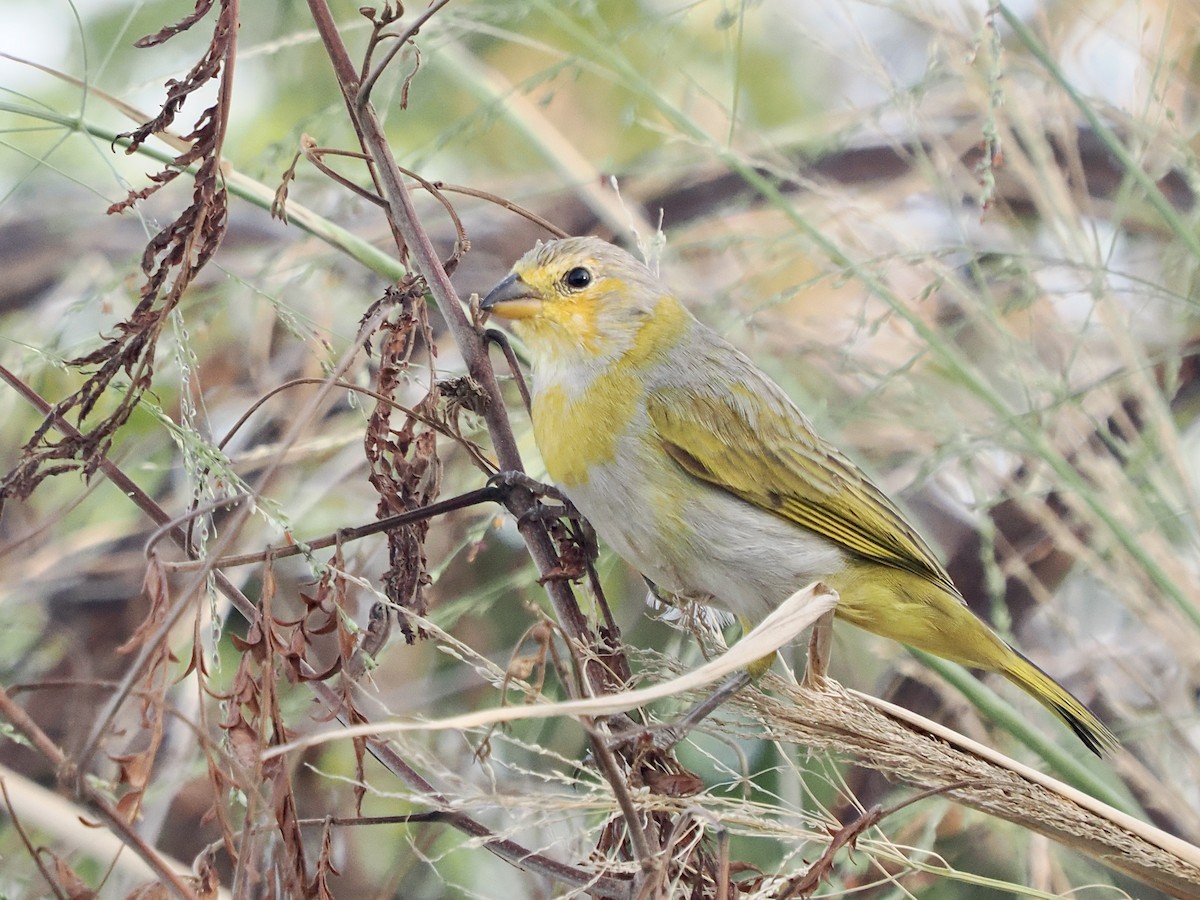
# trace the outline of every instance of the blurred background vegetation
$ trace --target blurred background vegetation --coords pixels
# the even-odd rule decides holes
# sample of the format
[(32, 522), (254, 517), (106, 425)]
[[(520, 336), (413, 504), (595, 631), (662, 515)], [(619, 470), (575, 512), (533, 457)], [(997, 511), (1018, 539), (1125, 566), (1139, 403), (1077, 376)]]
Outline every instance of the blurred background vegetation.
[[(1092, 0), (995, 6), (953, 0), (453, 2), (432, 17), (411, 49), (386, 71), (372, 96), (400, 164), (426, 179), (484, 190), (531, 209), (568, 232), (652, 241), (662, 224), (661, 271), (699, 317), (729, 336), (777, 378), (820, 427), (914, 513), (974, 607), (1112, 726), (1127, 752), (1097, 762), (1031, 700), (998, 686), (1017, 722), (1007, 729), (901, 648), (839, 626), (831, 674), (841, 682), (925, 713), (1035, 766), (1056, 768), (1026, 731), (1057, 745), (1136, 814), (1194, 843), (1200, 840), (1200, 535), (1197, 528), (1196, 177), (1200, 12), (1191, 2)], [(291, 379), (324, 377), (354, 345), (360, 317), (399, 274), (382, 212), (302, 161), (288, 195), (318, 218), (273, 219), (266, 208), (306, 134), (320, 147), (359, 150), (323, 46), (303, 3), (243, 3), (230, 129), (222, 153), (235, 192), (222, 248), (185, 294), (158, 346), (152, 387), (118, 436), (109, 457), (173, 516), (253, 481), (272, 460), (280, 467), (231, 550), (249, 553), (372, 521), (376, 505), (362, 442), (371, 401), (344, 390), (284, 449), (278, 442), (317, 387), (301, 383), (267, 400), (220, 450), (216, 446), (257, 400)], [(137, 125), (110, 97), (153, 116), (167, 80), (181, 78), (207, 46), (210, 24), (143, 51), (132, 43), (189, 12), (181, 2), (3, 3), (0, 69), (0, 363), (53, 403), (84, 380), (66, 361), (93, 352), (137, 304), (143, 244), (191, 200), (186, 177), (122, 216), (105, 214), (161, 164), (111, 142)], [(5, 506), (0, 524), (0, 681), (68, 754), (81, 747), (130, 656), (116, 652), (148, 613), (143, 583), (152, 524), (108, 478), (65, 473)], [(373, 716), (434, 717), (501, 703), (500, 682), (537, 650), (524, 636), (549, 607), (511, 521), (494, 506), (435, 518), (427, 537), (429, 621), (439, 637), (384, 649), (360, 700)], [(819, 894), (942, 897), (1157, 895), (1031, 833), (932, 797), (889, 817), (839, 860)], [(462, 809), (525, 846), (572, 863), (587, 859), (614, 807), (605, 783), (587, 768), (585, 735), (574, 722), (553, 720), (486, 732), (413, 734), (398, 739), (404, 757)], [(701, 803), (729, 834), (732, 857), (769, 873), (802, 871), (856, 807), (908, 796), (847, 757), (747, 737), (754, 729), (721, 718), (678, 751), (705, 786)], [(210, 806), (270, 822), (270, 806), (246, 799), (259, 787), (211, 777), (231, 701), (213, 698), (237, 673), (247, 626), (212, 586), (169, 638), (180, 661), (199, 645), (205, 671), (175, 665), (169, 717), (137, 827), (150, 843), (186, 861), (219, 837)], [(435, 823), (334, 829), (335, 897), (560, 897), (564, 889), (495, 858), (453, 829)], [(638, 575), (604, 551), (598, 568), (640, 676), (703, 660), (696, 636), (647, 608)], [(451, 194), (471, 245), (453, 277), (461, 296), (486, 292), (545, 231), (495, 204)], [(355, 756), (345, 740), (288, 757), (300, 817), (353, 814)], [(120, 870), (101, 885), (110, 857), (85, 847), (59, 814), (26, 826), (104, 896), (123, 896), (140, 877)], [(379, 535), (344, 546), (345, 620), (364, 627), (389, 559)], [(276, 618), (293, 619), (331, 564), (329, 550), (276, 562), (269, 580)], [(0, 815), (0, 894), (22, 897), (47, 890), (12, 820)], [(0, 390), (0, 468), (7, 472), (44, 417), (7, 386)], [(362, 776), (365, 814), (394, 815), (426, 808), (422, 798), (370, 763)], [(397, 399), (416, 403), (431, 380), (461, 373), (461, 360), (435, 312), (436, 373), (418, 352)], [(455, 441), (441, 442), (444, 498), (480, 486), (486, 476)], [(328, 728), (304, 687), (279, 681), (287, 726), (299, 733)], [(0, 754), (9, 776), (54, 784), (45, 756), (6, 740)], [(418, 211), (444, 257), (456, 238), (438, 202), (417, 195)], [(351, 53), (362, 53), (371, 27), (352, 2), (333, 5)], [(133, 702), (103, 749), (118, 756), (144, 739)], [(531, 474), (540, 468), (516, 390), (509, 392), (513, 421)], [(254, 600), (269, 582), (260, 563), (224, 570)], [(378, 356), (357, 355), (344, 380), (371, 386)], [(220, 536), (224, 511), (196, 520), (202, 546)], [(326, 158), (349, 181), (370, 185), (361, 162)], [(191, 97), (179, 121), (190, 124), (213, 95)], [(464, 434), (487, 445), (478, 417), (464, 413)], [(310, 659), (332, 663), (337, 647), (316, 645)], [(564, 695), (553, 672), (544, 691)], [(258, 864), (270, 873), (270, 839)]]

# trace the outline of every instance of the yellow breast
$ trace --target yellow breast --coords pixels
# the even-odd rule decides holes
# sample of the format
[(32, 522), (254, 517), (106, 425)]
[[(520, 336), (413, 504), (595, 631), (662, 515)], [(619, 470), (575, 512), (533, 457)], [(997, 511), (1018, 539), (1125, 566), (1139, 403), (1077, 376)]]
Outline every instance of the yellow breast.
[(619, 353), (608, 360), (585, 359), (586, 342), (572, 343), (570, 352), (556, 353), (552, 341), (539, 341), (532, 410), (535, 438), (551, 479), (566, 489), (588, 482), (591, 469), (615, 461), (619, 441), (636, 421), (645, 425), (645, 399), (648, 375), (679, 342), (692, 320), (674, 297), (663, 297), (649, 317), (630, 335)]
[(611, 370), (596, 376), (584, 390), (572, 392), (563, 385), (552, 384), (536, 392), (533, 400), (532, 413), (535, 438), (551, 479), (565, 489), (587, 483), (592, 468), (614, 461), (616, 456), (618, 439), (626, 433), (644, 400), (636, 377)]

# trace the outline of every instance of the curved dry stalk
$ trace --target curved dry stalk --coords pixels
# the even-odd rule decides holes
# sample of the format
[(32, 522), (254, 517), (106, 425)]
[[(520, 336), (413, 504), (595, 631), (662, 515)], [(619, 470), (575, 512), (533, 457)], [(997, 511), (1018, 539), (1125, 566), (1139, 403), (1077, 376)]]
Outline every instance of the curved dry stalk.
[(310, 733), (268, 748), (262, 755), (264, 761), (332, 741), (354, 738), (377, 738), (382, 735), (402, 732), (447, 730), (462, 731), (509, 722), (567, 716), (583, 719), (617, 715), (665, 699), (710, 686), (726, 675), (746, 668), (775, 652), (832, 610), (838, 601), (838, 594), (821, 582), (814, 582), (795, 593), (783, 602), (738, 642), (719, 656), (696, 668), (670, 679), (642, 687), (563, 701), (484, 709), (437, 719), (377, 722)]
[(735, 701), (764, 725), (770, 738), (815, 748), (854, 753), (861, 764), (921, 788), (944, 788), (945, 795), (964, 805), (1014, 823), (1082, 853), (1145, 884), (1179, 898), (1200, 898), (1200, 848), (1136, 819), (1084, 793), (907, 710), (828, 682), (824, 690), (815, 690), (770, 677), (764, 682), (777, 697), (756, 690), (743, 692)]
[[(0, 766), (0, 780), (10, 812), (76, 850), (100, 860), (112, 859), (114, 870), (131, 881), (148, 881), (159, 877), (159, 873), (137, 853), (121, 853), (127, 844), (109, 830), (84, 824), (94, 817), (94, 810), (76, 804), (5, 766)], [(195, 876), (190, 867), (162, 852), (155, 852), (159, 860), (185, 880)], [(230, 900), (231, 895), (226, 888), (217, 888), (216, 900)]]
[[(119, 807), (100, 791), (83, 779), (78, 779), (77, 789), (81, 797), (87, 801), (91, 815), (99, 818), (122, 845), (127, 846), (160, 881), (162, 887), (177, 896), (185, 898), (196, 898), (197, 894), (189, 882), (192, 876), (186, 868), (161, 854), (138, 834)], [(53, 764), (63, 782), (70, 780), (73, 774), (73, 763), (20, 706), (13, 702), (7, 691), (0, 687), (0, 717), (9, 722), (16, 731), (24, 736), (43, 758)]]

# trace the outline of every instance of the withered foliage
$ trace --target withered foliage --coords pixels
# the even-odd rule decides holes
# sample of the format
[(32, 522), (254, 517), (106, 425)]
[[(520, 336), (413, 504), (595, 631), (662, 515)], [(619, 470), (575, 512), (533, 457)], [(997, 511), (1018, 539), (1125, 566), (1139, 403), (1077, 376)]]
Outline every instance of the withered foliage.
[[(217, 81), (217, 100), (198, 115), (190, 132), (181, 138), (190, 145), (150, 179), (150, 186), (130, 191), (126, 199), (110, 207), (109, 214), (120, 214), (163, 188), (193, 167), (192, 203), (148, 242), (140, 261), (145, 278), (136, 308), (99, 350), (69, 361), (68, 366), (90, 373), (81, 387), (58, 403), (22, 448), (21, 460), (0, 482), (0, 509), (7, 498), (27, 498), (46, 477), (76, 469), (90, 479), (108, 453), (116, 435), (152, 384), (155, 348), (169, 315), (191, 282), (217, 250), (227, 227), (227, 193), (219, 167), (232, 96), (232, 67), (236, 45), (238, 4), (232, 0), (221, 0), (208, 49), (183, 79), (167, 81), (167, 97), (158, 116), (125, 135), (127, 153), (134, 153), (148, 138), (171, 127), (186, 100), (211, 82)], [(199, 0), (193, 12), (181, 21), (137, 42), (139, 47), (154, 47), (193, 27), (209, 13), (213, 0)], [(59, 420), (74, 419), (80, 434), (58, 437), (49, 436)], [(116, 405), (95, 422), (86, 421), (103, 399)], [(129, 380), (125, 386), (116, 381), (122, 374)]]
[[(284, 896), (308, 896), (309, 869), (290, 768), (285, 758), (277, 757), (264, 761), (261, 755), (268, 747), (286, 742), (290, 736), (280, 704), (281, 682), (302, 680), (306, 674), (305, 657), (311, 634), (326, 632), (336, 612), (318, 600), (310, 600), (298, 621), (280, 621), (272, 613), (276, 590), (272, 565), (265, 568), (260, 616), (251, 624), (245, 638), (231, 638), (241, 655), (229, 694), (220, 697), (226, 704), (226, 715), (220, 725), (240, 767), (239, 782), (243, 785), (267, 785), (270, 810), (276, 826), (275, 877), (267, 879), (269, 883), (282, 877)], [(244, 860), (248, 878), (255, 873), (258, 861), (264, 857), (261, 844), (275, 839), (255, 829), (242, 829), (237, 847), (228, 847), (233, 860)]]
[[(438, 498), (443, 467), (437, 451), (436, 432), (421, 423), (436, 418), (440, 399), (439, 389), (431, 374), (435, 350), (424, 301), (424, 281), (412, 275), (390, 293), (396, 305), (396, 315), (380, 327), (379, 365), (374, 388), (379, 398), (368, 422), (363, 444), (370, 469), (370, 481), (378, 495), (377, 518), (383, 518), (427, 506)], [(425, 589), (429, 583), (425, 545), (430, 523), (426, 520), (391, 530), (388, 534), (389, 565), (383, 579), (384, 594), (398, 611), (400, 627), (408, 644), (425, 635), (419, 628), (414, 631), (405, 610), (424, 617), (428, 609)], [(429, 352), (429, 388), (397, 428), (391, 423), (400, 402), (400, 394), (411, 382), (411, 361), (419, 340)]]
[(124, 790), (117, 802), (117, 811), (131, 823), (139, 817), (146, 789), (150, 785), (155, 763), (164, 739), (168, 689), (171, 684), (170, 665), (177, 661), (160, 631), (170, 615), (171, 600), (169, 582), (158, 558), (153, 555), (148, 562), (142, 590), (150, 602), (149, 612), (130, 638), (116, 650), (120, 654), (129, 655), (145, 648), (149, 653), (139, 685), (140, 706), (140, 724), (145, 743), (138, 751), (111, 757), (118, 767), (117, 784)]

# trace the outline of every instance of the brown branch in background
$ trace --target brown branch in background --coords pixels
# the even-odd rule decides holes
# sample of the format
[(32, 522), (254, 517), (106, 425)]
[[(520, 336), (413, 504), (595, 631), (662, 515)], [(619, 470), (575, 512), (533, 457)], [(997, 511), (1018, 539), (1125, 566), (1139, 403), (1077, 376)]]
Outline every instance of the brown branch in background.
[(19, 704), (15, 703), (4, 688), (0, 685), (0, 715), (46, 759), (55, 766), (61, 782), (78, 784), (80, 795), (114, 833), (118, 834), (126, 845), (135, 853), (180, 897), (196, 898), (196, 893), (188, 882), (188, 877), (180, 874), (164, 861), (154, 848), (147, 844), (107, 796), (84, 779), (77, 779), (72, 763), (58, 746), (42, 730)]
[[(366, 161), (369, 170), (373, 163), (367, 154), (319, 147), (307, 135), (302, 140), (302, 150), (307, 160), (325, 175), (360, 197), (383, 209), (388, 209), (386, 201), (378, 195), (366, 191), (325, 164), (324, 156), (333, 155)], [(443, 194), (444, 185), (438, 182), (431, 182), (412, 170), (396, 166), (404, 175), (412, 179), (439, 202), (450, 219), (456, 234), (456, 249), (450, 260), (441, 263), (448, 273), (453, 273), (462, 251), (470, 247), (465, 228), (454, 206)]]
[(359, 76), (360, 80), (366, 78), (371, 67), (375, 52), (384, 41), (396, 36), (386, 31), (387, 27), (399, 19), (404, 12), (402, 3), (398, 8), (393, 7), (390, 0), (386, 0), (380, 10), (369, 6), (360, 7), (358, 11), (371, 25), (371, 30), (364, 53)]

